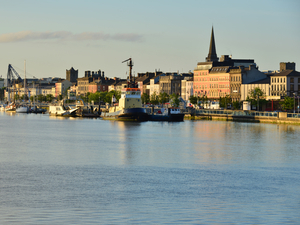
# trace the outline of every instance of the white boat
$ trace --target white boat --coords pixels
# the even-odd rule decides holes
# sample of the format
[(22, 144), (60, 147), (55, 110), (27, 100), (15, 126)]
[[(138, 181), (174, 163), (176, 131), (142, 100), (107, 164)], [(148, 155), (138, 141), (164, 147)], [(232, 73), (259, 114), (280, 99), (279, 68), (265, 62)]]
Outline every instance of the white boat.
[(58, 116), (72, 117), (76, 116), (76, 111), (79, 109), (77, 108), (66, 107), (63, 105), (50, 105), (49, 108), (49, 115)]
[(29, 108), (26, 106), (20, 106), (16, 108), (16, 112), (19, 113), (28, 113), (29, 112)]

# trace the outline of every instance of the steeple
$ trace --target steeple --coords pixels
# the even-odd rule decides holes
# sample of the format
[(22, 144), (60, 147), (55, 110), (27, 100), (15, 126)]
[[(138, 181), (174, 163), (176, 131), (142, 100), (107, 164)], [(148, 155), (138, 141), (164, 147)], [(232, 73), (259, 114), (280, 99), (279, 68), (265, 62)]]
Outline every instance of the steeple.
[(216, 62), (220, 59), (217, 57), (215, 45), (214, 34), (213, 28), (212, 26), (211, 38), (210, 42), (210, 46), (208, 56), (206, 59), (207, 62), (216, 61)]

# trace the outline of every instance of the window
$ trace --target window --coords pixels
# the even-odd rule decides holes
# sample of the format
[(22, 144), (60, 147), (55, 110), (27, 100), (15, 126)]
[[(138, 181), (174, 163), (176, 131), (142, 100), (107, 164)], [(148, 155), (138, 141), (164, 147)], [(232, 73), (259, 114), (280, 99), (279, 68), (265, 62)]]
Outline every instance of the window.
[(294, 91), (294, 85), (292, 83), (290, 86), (290, 91)]
[(294, 83), (294, 78), (290, 78), (290, 83)]

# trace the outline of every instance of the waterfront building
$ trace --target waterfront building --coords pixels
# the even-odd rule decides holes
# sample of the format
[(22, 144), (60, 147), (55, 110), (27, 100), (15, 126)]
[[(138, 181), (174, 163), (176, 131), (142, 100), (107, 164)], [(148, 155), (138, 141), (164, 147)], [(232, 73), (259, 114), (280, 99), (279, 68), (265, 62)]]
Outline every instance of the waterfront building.
[(160, 77), (159, 88), (159, 93), (167, 93), (168, 95), (175, 94), (173, 93), (180, 95), (181, 93), (181, 81), (183, 78), (184, 77), (176, 73), (168, 73), (164, 76)]
[(90, 78), (88, 77), (81, 77), (83, 78), (78, 78), (77, 81), (77, 95), (80, 95), (84, 96), (86, 95), (88, 91), (88, 87), (90, 82)]
[(91, 90), (93, 91), (98, 89), (98, 87), (95, 83), (96, 87), (94, 86), (89, 87), (90, 83), (95, 81), (96, 80), (101, 80), (104, 76), (104, 72), (101, 73), (101, 70), (100, 70), (96, 72), (92, 71), (85, 71), (85, 76), (77, 79), (77, 87), (78, 85), (77, 91), (77, 95), (80, 95), (85, 96)]
[(210, 44), (208, 56), (206, 58), (206, 62), (199, 62), (194, 70), (194, 80), (193, 84), (194, 96), (198, 96), (200, 97), (205, 96), (209, 99), (214, 100), (218, 99), (221, 97), (229, 96), (232, 97), (233, 101), (241, 101), (241, 84), (245, 84), (260, 80), (266, 78), (265, 74), (259, 71), (253, 59), (232, 59), (232, 57), (228, 55), (222, 55), (220, 59), (217, 56), (214, 35), (214, 31), (212, 27)]
[(161, 77), (165, 76), (165, 74), (161, 72), (160, 71), (157, 75), (157, 72), (155, 77), (154, 75), (154, 77), (150, 79), (149, 95), (150, 96), (152, 96), (155, 92), (158, 95), (160, 92), (160, 82), (159, 82)]
[(63, 95), (63, 97), (66, 93), (67, 95), (66, 90), (73, 84), (70, 81), (66, 80), (61, 80), (56, 83), (55, 84), (55, 93), (54, 97), (58, 97), (59, 95)]
[(270, 74), (270, 84), (271, 88), (270, 93), (272, 99), (275, 99), (282, 98), (285, 96), (293, 97), (294, 95), (299, 97), (300, 93), (300, 72), (296, 71), (295, 68), (295, 63), (282, 63), (284, 62), (280, 63), (280, 72), (278, 73)]
[(115, 81), (114, 79), (110, 79), (106, 77), (104, 77), (104, 73), (102, 78), (102, 75), (100, 79), (100, 76), (97, 80), (93, 79), (93, 82), (89, 83), (88, 90), (90, 93), (101, 92), (108, 92), (109, 88), (109, 86), (113, 84)]
[(108, 91), (114, 90), (116, 91), (120, 91), (120, 93), (122, 89), (127, 87), (128, 83), (129, 82), (125, 79), (122, 79), (115, 77), (112, 79), (114, 80), (113, 83), (109, 86), (109, 90)]
[(193, 93), (193, 77), (190, 78), (181, 80), (181, 96), (184, 101), (188, 101), (191, 95), (192, 97)]
[(72, 83), (76, 83), (78, 78), (78, 70), (75, 70), (72, 66), (70, 70), (66, 70), (66, 80), (70, 81)]
[(150, 94), (150, 90), (147, 89), (147, 85), (151, 84), (150, 83), (150, 79), (156, 76), (156, 72), (147, 72), (145, 73), (138, 73), (138, 77), (135, 79), (135, 83), (136, 82), (138, 87), (141, 91), (142, 95), (144, 93)]
[(270, 99), (270, 77), (268, 77), (261, 80), (249, 83), (250, 84), (241, 84), (241, 101), (245, 101), (246, 100), (248, 96), (250, 91), (255, 89), (256, 88), (260, 88), (260, 90), (262, 90), (265, 95), (265, 99), (268, 100)]
[[(263, 79), (265, 83), (268, 79), (266, 74), (258, 70), (258, 66), (257, 68), (254, 64), (252, 64), (247, 67), (242, 66), (236, 67), (232, 67), (229, 72), (230, 74), (230, 97), (231, 97), (233, 101), (241, 101), (246, 100), (241, 95), (241, 85), (246, 84), (255, 84), (255, 82), (261, 82)], [(269, 90), (265, 89), (267, 90), (264, 91), (266, 95), (269, 95)], [(247, 97), (249, 95), (246, 95), (246, 99)]]

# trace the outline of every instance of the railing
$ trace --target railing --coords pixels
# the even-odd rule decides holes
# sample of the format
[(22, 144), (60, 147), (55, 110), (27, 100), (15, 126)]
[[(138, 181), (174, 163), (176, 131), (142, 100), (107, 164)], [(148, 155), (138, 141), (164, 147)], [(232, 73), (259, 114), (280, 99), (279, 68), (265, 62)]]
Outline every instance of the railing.
[(300, 113), (287, 113), (287, 118), (300, 118)]
[[(201, 109), (197, 109), (193, 112), (197, 115), (197, 114), (208, 115), (214, 115), (239, 116), (244, 117), (242, 116), (249, 117), (278, 117), (278, 112), (268, 112), (250, 111), (242, 111), (224, 110), (209, 110)], [(182, 111), (182, 112), (187, 114), (192, 112), (191, 111), (186, 109)], [(300, 113), (296, 115), (293, 115), (289, 117), (300, 118)], [(298, 115), (299, 117), (297, 117)]]

